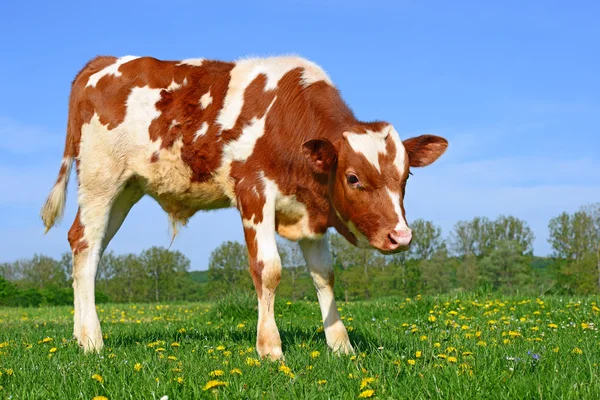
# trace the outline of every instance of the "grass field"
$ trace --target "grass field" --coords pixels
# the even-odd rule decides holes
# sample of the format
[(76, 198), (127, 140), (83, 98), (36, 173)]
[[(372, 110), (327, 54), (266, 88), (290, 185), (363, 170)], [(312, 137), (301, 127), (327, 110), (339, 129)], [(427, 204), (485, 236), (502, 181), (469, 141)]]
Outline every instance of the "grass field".
[(317, 303), (277, 301), (276, 308), (286, 358), (284, 363), (258, 360), (254, 348), (256, 315), (254, 299), (238, 295), (213, 304), (122, 304), (97, 306), (105, 335), (105, 348), (100, 354), (84, 355), (72, 339), (72, 309), (68, 307), (30, 309), (0, 308), (0, 398), (91, 399), (99, 395), (111, 399), (139, 399), (248, 398), (384, 398), (595, 399), (600, 398), (600, 339), (597, 328), (600, 310), (593, 298), (445, 297), (422, 297), (341, 304), (340, 309), (356, 351), (356, 356), (336, 356), (327, 351)]

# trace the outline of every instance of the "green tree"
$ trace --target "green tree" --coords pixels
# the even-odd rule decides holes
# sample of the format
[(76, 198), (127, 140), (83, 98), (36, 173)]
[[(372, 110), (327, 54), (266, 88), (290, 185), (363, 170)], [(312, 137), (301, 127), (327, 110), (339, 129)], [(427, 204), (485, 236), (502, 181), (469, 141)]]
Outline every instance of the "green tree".
[(448, 251), (444, 245), (442, 245), (434, 252), (430, 258), (420, 262), (421, 278), (423, 285), (423, 289), (425, 293), (444, 293), (449, 291), (452, 286), (452, 280), (454, 268), (448, 255)]
[(533, 232), (526, 221), (520, 219), (513, 216), (499, 216), (493, 223), (493, 247), (494, 249), (499, 241), (512, 241), (517, 242), (524, 253), (533, 254), (533, 242), (535, 238)]
[(421, 260), (428, 260), (441, 248), (443, 243), (442, 236), (442, 230), (432, 222), (421, 219), (417, 219), (411, 224), (413, 235), (409, 253), (411, 257)]
[(24, 287), (28, 288), (43, 289), (50, 286), (57, 287), (67, 287), (67, 275), (59, 262), (50, 257), (38, 254), (35, 254), (31, 260), (23, 260), (21, 265), (23, 278), (22, 281)]
[(177, 284), (177, 280), (184, 276), (190, 265), (189, 259), (179, 251), (172, 251), (164, 248), (155, 246), (143, 251), (140, 256), (141, 265), (143, 269), (147, 274), (152, 282), (154, 295), (153, 300), (157, 302), (164, 300), (172, 300), (175, 296), (173, 290)]
[(491, 285), (496, 290), (503, 290), (509, 293), (513, 293), (524, 287), (529, 283), (532, 274), (530, 264), (524, 253), (520, 243), (516, 241), (510, 241), (502, 240), (497, 242), (495, 249), (487, 256), (482, 259), (480, 263), (481, 278), (484, 282)]
[(209, 288), (213, 297), (224, 294), (237, 288), (251, 289), (251, 279), (248, 270), (248, 253), (246, 247), (242, 244), (236, 241), (227, 241), (219, 246), (211, 253), (209, 261)]

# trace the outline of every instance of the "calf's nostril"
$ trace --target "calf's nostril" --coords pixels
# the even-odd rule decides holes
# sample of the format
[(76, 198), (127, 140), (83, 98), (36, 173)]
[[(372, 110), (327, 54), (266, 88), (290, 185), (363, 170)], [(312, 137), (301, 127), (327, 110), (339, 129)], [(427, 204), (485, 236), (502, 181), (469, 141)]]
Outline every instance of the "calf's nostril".
[(389, 234), (388, 237), (390, 241), (393, 245), (397, 245), (398, 243), (394, 237), (393, 238), (392, 234)]

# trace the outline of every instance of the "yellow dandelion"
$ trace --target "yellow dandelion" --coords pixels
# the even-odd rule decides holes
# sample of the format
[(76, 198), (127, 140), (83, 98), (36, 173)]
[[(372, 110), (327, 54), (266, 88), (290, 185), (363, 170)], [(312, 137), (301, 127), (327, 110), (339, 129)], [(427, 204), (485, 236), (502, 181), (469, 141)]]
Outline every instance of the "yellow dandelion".
[(158, 348), (154, 350), (156, 351), (155, 352), (159, 353), (164, 351), (166, 349), (164, 348)]
[(174, 343), (171, 343), (171, 347), (180, 347), (180, 343), (176, 342), (172, 342)]
[(519, 332), (515, 331), (509, 331), (508, 335), (513, 338), (517, 337), (521, 337), (521, 334)]
[(360, 390), (362, 390), (369, 385), (369, 384), (374, 382), (375, 380), (376, 379), (372, 377), (369, 377), (361, 379)]
[(428, 318), (428, 319), (430, 322), (434, 322), (436, 321), (436, 317), (434, 315), (430, 315)]
[(43, 343), (48, 343), (52, 341), (53, 341), (53, 339), (49, 337), (47, 337), (43, 339), (42, 342)]
[(3, 348), (8, 346), (9, 344), (9, 343), (7, 340), (6, 342), (0, 343), (0, 348)]
[(184, 328), (182, 328), (178, 330), (178, 333), (182, 334), (186, 332), (186, 329)]
[(315, 350), (316, 351), (311, 352), (310, 356), (314, 359), (320, 356), (321, 353), (319, 351)]
[(233, 375), (234, 374), (242, 375), (242, 371), (238, 368), (235, 368), (231, 370), (230, 373), (231, 374)]
[(316, 382), (320, 385), (326, 384), (327, 382), (327, 380), (319, 380)]
[(248, 357), (246, 360), (246, 364), (249, 366), (257, 366), (257, 367), (261, 365), (260, 361), (254, 358), (252, 358)]
[(225, 350), (225, 346), (221, 345), (219, 345), (216, 349), (217, 351), (221, 351)]
[(51, 353), (55, 353), (57, 350), (57, 348), (55, 347), (52, 348), (48, 351)]
[(104, 382), (104, 378), (99, 374), (95, 374), (90, 377), (100, 383), (103, 383)]
[(473, 354), (472, 352), (466, 351), (461, 354), (464, 356), (469, 356)]
[(442, 344), (436, 342), (436, 344), (435, 342), (433, 346), (436, 348), (439, 348), (441, 345)]
[(289, 301), (285, 304), (290, 305), (292, 305), (292, 303), (293, 302)]
[(590, 325), (587, 323), (581, 323), (580, 325), (583, 330), (590, 329)]
[(559, 347), (555, 347), (553, 350), (553, 352), (558, 353), (559, 351)]
[(224, 351), (223, 354), (226, 358), (227, 357), (231, 356), (232, 352), (230, 351)]
[(369, 389), (360, 393), (358, 397), (361, 398), (369, 398), (373, 396), (375, 392), (374, 390), (370, 389)]
[(184, 379), (181, 377), (176, 377), (178, 378), (174, 378), (173, 380), (180, 384), (183, 384), (184, 383)]
[(453, 356), (451, 356), (447, 358), (447, 361), (450, 363), (455, 363), (457, 362), (457, 358)]
[(239, 323), (237, 326), (238, 329), (241, 329), (245, 327), (245, 324), (243, 323)]
[(134, 366), (134, 370), (136, 371), (140, 371), (143, 367), (141, 363), (136, 363)]
[(440, 353), (442, 354), (438, 354), (437, 357), (442, 359), (446, 359), (447, 358), (446, 354)]
[(421, 341), (427, 341), (428, 339), (429, 338), (425, 335), (422, 335), (420, 338)]
[(91, 399), (93, 400), (110, 400), (105, 396), (96, 396)]
[(8, 376), (12, 376), (14, 373), (13, 369), (11, 368), (7, 369), (5, 371)]
[(422, 352), (420, 351), (416, 351), (415, 356), (416, 358), (420, 358), (422, 356)]
[(406, 361), (408, 362), (407, 363), (412, 366), (416, 364), (416, 361), (414, 359), (410, 359)]
[(484, 347), (488, 345), (487, 344), (485, 341), (479, 341), (475, 344), (478, 346)]
[(574, 348), (572, 351), (573, 354), (582, 355), (583, 353), (583, 351), (579, 348)]
[(558, 325), (553, 323), (551, 323), (547, 326), (552, 329), (557, 329), (558, 327)]
[(211, 372), (210, 371), (210, 376), (213, 377), (217, 377), (222, 376), (224, 375), (224, 371), (220, 370), (215, 370)]
[(212, 381), (208, 381), (203, 388), (204, 391), (206, 391), (217, 387), (226, 386), (228, 385), (228, 383), (223, 381), (215, 380), (210, 380)]
[(167, 357), (169, 358), (167, 359), (174, 361), (178, 360), (177, 359), (177, 357), (171, 355)]

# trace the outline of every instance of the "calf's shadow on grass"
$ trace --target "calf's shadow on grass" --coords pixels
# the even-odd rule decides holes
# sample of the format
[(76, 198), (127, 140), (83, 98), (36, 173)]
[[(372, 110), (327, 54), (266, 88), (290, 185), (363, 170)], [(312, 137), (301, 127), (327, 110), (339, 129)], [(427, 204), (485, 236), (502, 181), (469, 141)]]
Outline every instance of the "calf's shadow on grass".
[[(201, 330), (194, 329), (188, 330), (184, 333), (180, 333), (158, 329), (152, 330), (135, 329), (110, 335), (105, 341), (105, 347), (128, 347), (136, 345), (145, 345), (160, 340), (165, 341), (166, 347), (175, 342), (190, 345), (195, 345), (208, 348), (229, 342), (233, 342), (241, 345), (254, 347), (256, 340), (256, 330), (247, 328), (236, 330), (219, 330), (215, 329)], [(316, 332), (314, 328), (289, 327), (280, 329), (280, 334), (284, 352), (303, 347), (310, 348), (326, 347), (326, 338), (324, 332)], [(387, 350), (402, 349), (402, 344), (388, 339), (382, 343), (381, 339), (368, 334), (354, 331), (349, 334), (351, 344), (357, 352), (373, 350), (380, 346), (384, 346)]]

